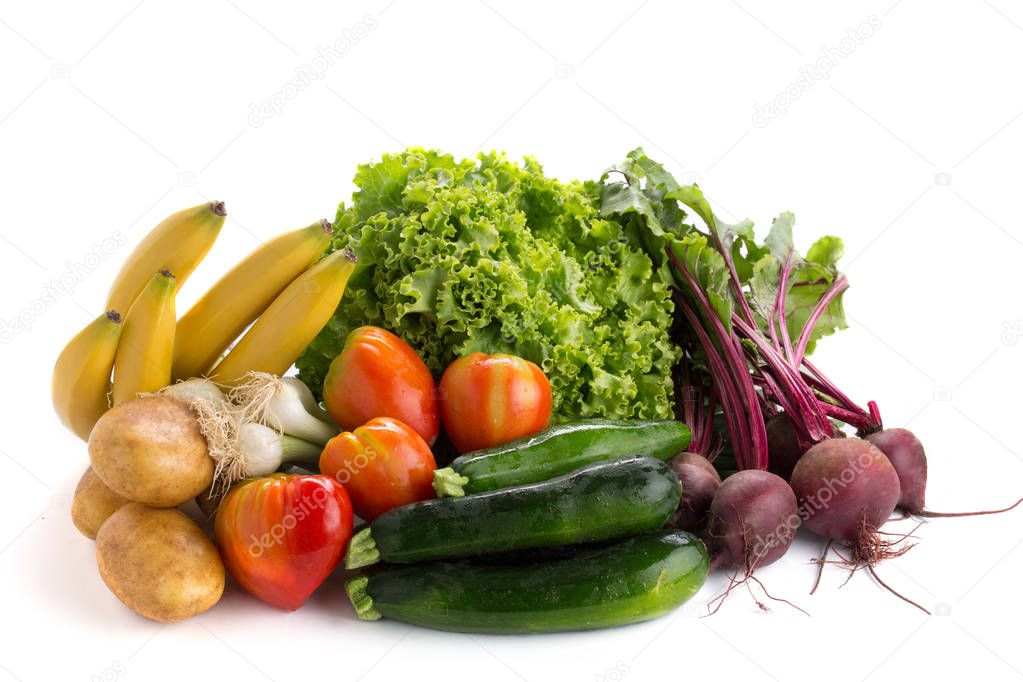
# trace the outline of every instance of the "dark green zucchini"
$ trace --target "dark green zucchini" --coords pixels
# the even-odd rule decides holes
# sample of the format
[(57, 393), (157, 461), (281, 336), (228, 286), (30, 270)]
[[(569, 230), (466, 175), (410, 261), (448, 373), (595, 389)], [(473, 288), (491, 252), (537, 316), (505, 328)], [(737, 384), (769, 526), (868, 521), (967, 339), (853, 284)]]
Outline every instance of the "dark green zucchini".
[(614, 539), (660, 528), (677, 507), (682, 492), (678, 478), (663, 462), (649, 457), (640, 456), (593, 464), (572, 473), (543, 482), (468, 496), (435, 499), (395, 508), (377, 517), (370, 526), (352, 536), (344, 562), (349, 569), (378, 562), (410, 563), (543, 547), (549, 547)]
[(527, 565), (485, 565), (465, 561), (428, 563), (411, 566), (384, 566), (348, 581), (345, 587), (360, 619), (373, 621), (382, 617), (442, 630), (479, 633), (533, 633), (610, 627), (652, 619), (671, 611), (691, 598), (701, 587), (708, 572), (708, 554), (701, 540), (684, 531), (662, 531), (623, 540), (605, 547), (580, 549), (570, 558)]
[(553, 426), (530, 436), (498, 446), (465, 454), (452, 461), (449, 467), (435, 471), (434, 487), (439, 497), (472, 494), (546, 480), (592, 463), (633, 455), (644, 455), (663, 460), (683, 451), (690, 443), (691, 431), (684, 423), (668, 420), (651, 421), (590, 419)]

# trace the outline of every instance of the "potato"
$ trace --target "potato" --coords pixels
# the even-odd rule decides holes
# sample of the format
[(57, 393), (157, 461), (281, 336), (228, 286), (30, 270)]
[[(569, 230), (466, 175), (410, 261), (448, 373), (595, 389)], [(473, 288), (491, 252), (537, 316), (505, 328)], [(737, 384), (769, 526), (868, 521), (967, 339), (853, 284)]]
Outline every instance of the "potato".
[(100, 574), (111, 591), (127, 606), (138, 614), (160, 622), (174, 622), (194, 616), (207, 610), (220, 600), (225, 584), (225, 569), (214, 544), (198, 525), (177, 509), (158, 509), (130, 502), (110, 516), (100, 529), (96, 539), (96, 553)]
[(121, 507), (131, 502), (112, 491), (96, 474), (90, 466), (82, 476), (76, 488), (71, 507), (71, 515), (73, 523), (82, 534), (91, 539), (95, 539), (97, 532), (107, 518)]
[(207, 445), (196, 420), (187, 406), (171, 398), (152, 396), (129, 401), (113, 407), (98, 420), (89, 437), (89, 452), (93, 469), (110, 489), (129, 500), (157, 507), (172, 507), (192, 499), (211, 483), (215, 466), (209, 455)]

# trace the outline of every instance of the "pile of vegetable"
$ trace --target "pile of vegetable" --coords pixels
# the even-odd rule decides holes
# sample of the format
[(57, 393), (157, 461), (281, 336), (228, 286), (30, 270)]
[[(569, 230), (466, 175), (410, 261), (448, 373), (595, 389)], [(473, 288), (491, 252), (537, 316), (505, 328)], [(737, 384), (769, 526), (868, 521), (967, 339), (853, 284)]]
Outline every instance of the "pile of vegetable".
[[(908, 429), (884, 428), (876, 403), (855, 403), (808, 358), (819, 340), (845, 327), (840, 239), (824, 236), (802, 256), (793, 248), (793, 214), (781, 213), (761, 242), (749, 221), (729, 225), (717, 217), (699, 187), (681, 184), (639, 149), (594, 182), (565, 184), (546, 177), (532, 158), (519, 165), (494, 152), (464, 162), (433, 151), (410, 149), (359, 168), (352, 205), (341, 204), (334, 225), (321, 221), (270, 240), (243, 259), (178, 319), (175, 294), (213, 245), (227, 214), (219, 201), (180, 211), (156, 226), (129, 257), (115, 281), (104, 312), (68, 343), (53, 369), (53, 402), (61, 421), (87, 442), (90, 462), (75, 492), (71, 520), (95, 544), (100, 576), (123, 604), (147, 618), (171, 623), (203, 612), (220, 601), (228, 572), (243, 590), (272, 606), (294, 611), (341, 569), (350, 602), (360, 620), (388, 618), (443, 630), (502, 633), (593, 629), (647, 620), (669, 612), (697, 594), (710, 570), (729, 571), (728, 588), (709, 602), (714, 612), (736, 584), (754, 582), (772, 599), (755, 572), (784, 556), (800, 526), (824, 539), (821, 569), (832, 550), (852, 569), (864, 567), (885, 587), (874, 566), (910, 548), (897, 535), (879, 530), (896, 512), (923, 517), (1004, 512), (935, 513), (924, 507), (927, 465), (923, 445)], [(297, 363), (301, 378), (285, 375)]]

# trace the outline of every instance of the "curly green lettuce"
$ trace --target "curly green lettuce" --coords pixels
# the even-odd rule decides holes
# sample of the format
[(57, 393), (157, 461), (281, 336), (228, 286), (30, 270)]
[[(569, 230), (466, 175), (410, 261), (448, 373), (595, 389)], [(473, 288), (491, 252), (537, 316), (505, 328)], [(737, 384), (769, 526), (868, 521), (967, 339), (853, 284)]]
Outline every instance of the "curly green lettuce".
[(538, 161), (528, 157), (519, 165), (499, 153), (480, 154), (476, 159), (459, 160), (436, 151), (413, 148), (358, 167), (352, 204), (339, 206), (331, 249), (352, 248), (360, 263), (333, 318), (297, 361), (300, 377), (318, 394), (330, 363), (353, 328), (373, 324), (393, 331), (411, 345), (437, 377), (454, 358), (474, 351), (513, 353), (537, 363), (552, 381), (554, 420), (588, 417), (629, 418), (671, 418), (673, 409), (672, 369), (680, 353), (668, 336), (674, 311), (670, 290), (647, 256), (616, 221), (601, 217), (599, 183), (562, 182), (545, 176)]

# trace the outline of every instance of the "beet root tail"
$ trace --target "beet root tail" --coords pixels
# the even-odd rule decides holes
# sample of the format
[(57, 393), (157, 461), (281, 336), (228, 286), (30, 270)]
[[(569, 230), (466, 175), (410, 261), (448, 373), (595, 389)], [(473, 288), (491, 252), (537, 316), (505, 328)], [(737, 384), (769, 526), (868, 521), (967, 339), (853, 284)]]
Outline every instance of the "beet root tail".
[(940, 512), (925, 510), (927, 509), (910, 512), (912, 515), (925, 518), (947, 518), (977, 516), (997, 514), (1004, 513), (1013, 510), (1023, 502), (1022, 497), (1013, 504), (1000, 509), (965, 512)]

